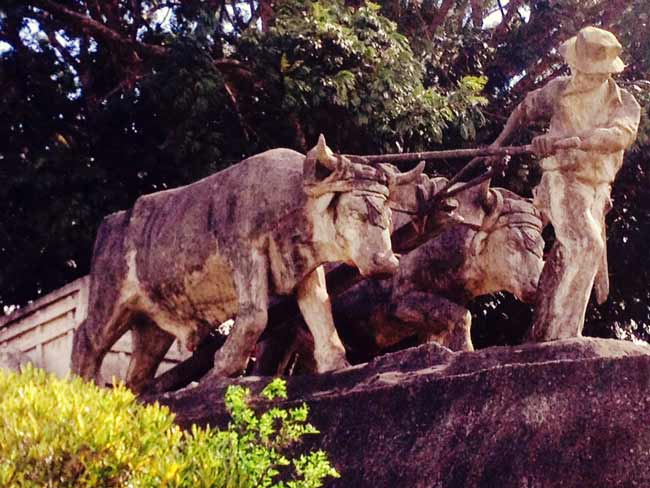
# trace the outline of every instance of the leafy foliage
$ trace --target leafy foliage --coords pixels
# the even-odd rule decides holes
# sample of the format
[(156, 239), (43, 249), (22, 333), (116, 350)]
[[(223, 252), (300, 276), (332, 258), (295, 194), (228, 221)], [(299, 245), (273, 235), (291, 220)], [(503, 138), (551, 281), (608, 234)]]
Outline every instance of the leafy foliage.
[(486, 100), (479, 95), (485, 83), (484, 78), (467, 76), (448, 93), (423, 85), (424, 69), (410, 48), (408, 39), (398, 32), (395, 24), (379, 14), (379, 6), (371, 3), (356, 9), (348, 8), (341, 2), (294, 2), (284, 2), (278, 9), (273, 22), (265, 32), (248, 30), (239, 44), (238, 56), (252, 64), (259, 77), (266, 76), (269, 97), (258, 97), (268, 102), (263, 109), (267, 113), (277, 113), (278, 119), (288, 114), (296, 114), (305, 139), (313, 140), (320, 131), (326, 133), (331, 144), (349, 151), (418, 150), (442, 142), (444, 129), (464, 121), (466, 139), (474, 133), (474, 122), (481, 122), (481, 114), (476, 108)]
[[(173, 416), (165, 406), (139, 404), (131, 392), (120, 385), (108, 391), (77, 379), (61, 380), (29, 366), (21, 374), (0, 370), (0, 407), (3, 413), (0, 423), (0, 485), (10, 487), (35, 486), (234, 487), (318, 488), (326, 477), (338, 475), (322, 451), (313, 451), (291, 460), (284, 452), (307, 435), (319, 433), (307, 420), (308, 409), (306, 405), (286, 410), (275, 407), (259, 415), (249, 407), (250, 391), (240, 386), (230, 386), (226, 394), (225, 404), (233, 419), (225, 431), (194, 426), (186, 433), (173, 423)], [(275, 379), (260, 394), (268, 401), (287, 396), (283, 380)], [(287, 480), (279, 482), (280, 473)]]

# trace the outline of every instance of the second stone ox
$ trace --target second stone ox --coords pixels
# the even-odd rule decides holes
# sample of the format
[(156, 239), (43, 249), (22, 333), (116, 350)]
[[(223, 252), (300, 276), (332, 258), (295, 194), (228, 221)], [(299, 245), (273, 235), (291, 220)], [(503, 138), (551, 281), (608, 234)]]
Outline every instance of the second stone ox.
[(127, 385), (139, 391), (152, 379), (159, 363), (176, 337), (192, 351), (213, 327), (235, 316), (235, 324), (223, 347), (216, 353), (212, 375), (231, 376), (243, 371), (260, 334), (266, 326), (268, 305), (273, 297), (295, 293), (300, 310), (314, 338), (316, 361), (320, 372), (346, 366), (345, 351), (333, 325), (329, 298), (326, 290), (323, 263), (340, 261), (356, 266), (364, 276), (395, 273), (399, 266), (390, 244), (391, 213), (387, 201), (391, 188), (414, 181), (423, 167), (404, 174), (354, 163), (331, 153), (321, 135), (318, 145), (305, 156), (289, 149), (275, 149), (250, 158), (230, 168), (188, 186), (140, 197), (132, 209), (108, 216), (98, 231), (92, 265), (88, 316), (75, 333), (71, 369), (83, 377), (96, 379), (103, 359), (112, 345), (128, 330), (132, 330), (133, 354), (127, 373)]
[[(349, 357), (353, 363), (366, 362), (387, 351), (432, 341), (455, 351), (472, 351), (471, 331), (472, 317), (467, 304), (477, 297), (502, 291), (511, 293), (524, 302), (534, 303), (539, 279), (544, 264), (543, 257), (542, 218), (530, 200), (502, 188), (491, 188), (485, 183), (455, 195), (457, 207), (453, 215), (460, 221), (443, 229), (438, 235), (401, 257), (399, 271), (388, 280), (366, 279), (333, 299), (333, 314), (337, 328), (350, 353)], [(288, 372), (313, 372), (312, 344), (299, 319), (273, 332), (258, 345), (254, 374), (273, 375)], [(428, 195), (434, 195), (447, 185), (448, 179), (435, 178), (422, 185)], [(397, 214), (395, 221), (396, 228), (410, 220)]]

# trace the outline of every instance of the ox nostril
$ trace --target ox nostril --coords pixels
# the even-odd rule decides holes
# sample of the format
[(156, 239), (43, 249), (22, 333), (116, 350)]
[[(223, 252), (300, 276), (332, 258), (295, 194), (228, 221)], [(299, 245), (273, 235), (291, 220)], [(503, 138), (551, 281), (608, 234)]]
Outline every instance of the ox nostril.
[(386, 274), (391, 275), (397, 272), (399, 265), (399, 261), (397, 257), (391, 252), (387, 253), (375, 253), (372, 258), (373, 265), (375, 269), (375, 273), (380, 274)]
[(537, 295), (537, 288), (538, 282), (532, 279), (529, 287), (522, 292), (520, 300), (525, 303), (532, 304), (536, 303)]

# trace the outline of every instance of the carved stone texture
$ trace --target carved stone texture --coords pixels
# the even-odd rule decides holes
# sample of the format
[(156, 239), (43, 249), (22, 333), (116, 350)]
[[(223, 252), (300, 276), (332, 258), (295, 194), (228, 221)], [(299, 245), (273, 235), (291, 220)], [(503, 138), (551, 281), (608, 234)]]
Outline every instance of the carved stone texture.
[[(535, 204), (554, 228), (556, 239), (541, 278), (535, 317), (530, 336), (531, 340), (542, 341), (581, 336), (587, 304), (594, 284), (598, 302), (603, 302), (607, 297), (609, 288), (606, 253), (605, 215), (611, 207), (610, 187), (623, 162), (623, 153), (635, 140), (640, 117), (640, 107), (631, 94), (617, 86), (611, 74), (622, 71), (624, 65), (619, 57), (622, 47), (613, 34), (595, 27), (587, 27), (560, 46), (560, 51), (571, 68), (571, 76), (554, 79), (545, 86), (530, 93), (511, 115), (495, 145), (504, 144), (517, 127), (539, 119), (550, 121), (548, 133), (533, 139), (533, 146), (538, 156), (548, 156), (540, 161), (543, 174), (535, 193)], [(567, 147), (566, 141), (573, 141), (573, 147)]]
[(131, 328), (134, 348), (126, 383), (135, 390), (141, 390), (152, 377), (175, 336), (192, 351), (218, 324), (236, 316), (234, 327), (214, 359), (213, 376), (233, 376), (243, 371), (258, 338), (266, 326), (268, 306), (276, 297), (295, 293), (299, 307), (314, 338), (318, 371), (327, 371), (347, 365), (344, 349), (333, 326), (322, 264), (339, 261), (358, 267), (363, 276), (393, 274), (399, 266), (390, 246), (391, 213), (387, 202), (390, 190), (417, 179), (423, 166), (404, 174), (354, 163), (332, 154), (321, 135), (318, 145), (305, 156), (289, 149), (272, 149), (188, 186), (140, 197), (133, 208), (107, 217), (98, 232), (92, 264), (88, 316), (75, 333), (71, 370), (85, 378), (94, 378), (109, 347)]
[[(456, 215), (461, 221), (401, 258), (399, 271), (391, 278), (385, 280), (367, 279), (333, 300), (333, 310), (335, 323), (353, 362), (364, 362), (410, 338), (419, 343), (434, 341), (453, 350), (473, 350), (470, 334), (471, 314), (465, 305), (475, 297), (506, 290), (527, 303), (534, 302), (538, 281), (543, 265), (542, 220), (531, 201), (504, 189), (489, 189), (484, 185), (456, 195)], [(311, 371), (315, 365), (311, 360), (311, 339), (299, 326), (276, 332), (259, 345), (255, 370), (259, 374), (285, 373), (293, 364), (291, 356), (296, 351), (300, 357), (297, 371)], [(429, 186), (443, 187), (447, 179), (435, 178)]]
[[(584, 338), (512, 347), (496, 347), (474, 352), (453, 353), (433, 343), (383, 356), (368, 364), (318, 376), (298, 376), (287, 379), (289, 400), (279, 404), (284, 407), (305, 401), (310, 407), (309, 419), (322, 433), (309, 438), (303, 448), (324, 448), (341, 474), (341, 478), (328, 483), (327, 487), (407, 487), (411, 488), (452, 487), (474, 488), (495, 487), (564, 487), (569, 488), (629, 486), (650, 486), (650, 397), (647, 390), (650, 379), (650, 347), (622, 341)], [(210, 381), (195, 388), (154, 398), (175, 412), (177, 422), (187, 429), (192, 423), (224, 426), (228, 420), (222, 405), (227, 381)], [(238, 381), (258, 393), (270, 378), (249, 378)]]
[[(246, 370), (256, 375), (260, 371), (285, 371), (286, 367), (279, 367), (280, 363), (285, 363), (292, 358), (295, 347), (301, 341), (293, 342), (296, 338), (296, 321), (303, 325), (296, 301), (292, 296), (276, 301), (269, 307), (267, 327), (261, 336), (256, 348), (255, 359)], [(444, 199), (432, 209), (427, 209), (427, 218), (411, 220), (405, 224), (400, 222), (402, 213), (397, 213), (395, 226), (399, 227), (391, 236), (391, 244), (394, 252), (407, 252), (419, 244), (442, 232), (450, 225), (457, 222), (459, 218), (455, 211), (458, 202), (453, 199)], [(226, 336), (214, 334), (204, 340), (190, 358), (185, 360), (158, 376), (147, 384), (146, 391), (152, 393), (159, 393), (177, 390), (199, 379), (211, 369), (214, 354), (223, 344)], [(390, 207), (409, 214), (421, 214), (424, 205), (428, 205), (433, 195), (440, 191), (445, 180), (441, 178), (431, 181), (425, 174), (420, 174), (419, 179), (412, 184), (398, 186), (391, 190)], [(364, 279), (355, 268), (344, 264), (326, 265), (326, 283), (329, 296), (336, 297)], [(310, 362), (313, 363), (313, 340), (312, 335), (299, 328), (300, 339), (306, 338), (309, 345)], [(263, 353), (264, 344), (273, 344), (275, 350), (265, 348)], [(316, 365), (312, 364), (311, 371), (316, 371)], [(272, 336), (271, 342), (266, 340)]]

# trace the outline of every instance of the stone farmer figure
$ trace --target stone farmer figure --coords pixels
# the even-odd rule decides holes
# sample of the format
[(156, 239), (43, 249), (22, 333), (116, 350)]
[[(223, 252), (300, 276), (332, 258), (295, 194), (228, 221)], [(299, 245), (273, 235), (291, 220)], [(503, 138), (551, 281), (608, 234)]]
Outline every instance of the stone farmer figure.
[(611, 75), (623, 71), (624, 65), (619, 56), (622, 48), (613, 33), (594, 27), (585, 27), (576, 36), (561, 44), (559, 51), (571, 69), (571, 76), (556, 78), (543, 87), (528, 94), (523, 102), (514, 110), (494, 145), (502, 145), (517, 128), (541, 119), (550, 121), (548, 132), (532, 140), (537, 156), (546, 156), (541, 161), (542, 179), (534, 191), (534, 204), (542, 213), (545, 223), (551, 222), (557, 238), (540, 277), (534, 322), (529, 337), (532, 341), (545, 341), (580, 336), (591, 289), (595, 287), (597, 301), (601, 304), (606, 298), (609, 290), (606, 252), (605, 217), (611, 206), (610, 193), (612, 183), (623, 162), (623, 153), (635, 140), (640, 118), (640, 107), (631, 94), (617, 86)]

